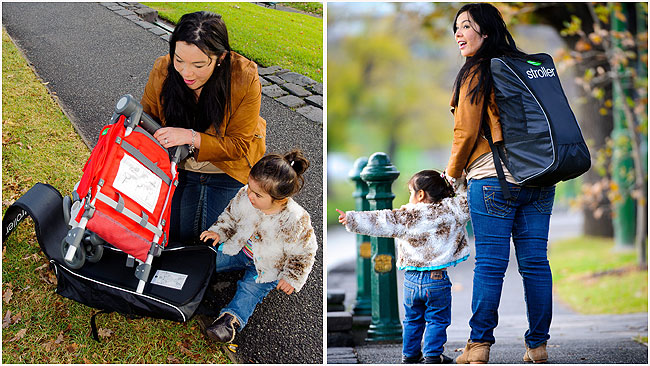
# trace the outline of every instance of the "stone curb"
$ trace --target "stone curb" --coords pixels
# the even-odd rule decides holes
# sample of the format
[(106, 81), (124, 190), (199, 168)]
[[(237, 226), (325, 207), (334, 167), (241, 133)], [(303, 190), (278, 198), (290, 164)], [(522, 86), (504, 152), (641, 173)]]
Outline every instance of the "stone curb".
[[(263, 94), (274, 99), (312, 121), (318, 123), (322, 126), (323, 120), (323, 85), (308, 77), (277, 66), (263, 68), (258, 65), (258, 72)], [(102, 2), (100, 4), (117, 14), (133, 22), (168, 42), (174, 26), (161, 25), (157, 11), (143, 4), (128, 2)]]

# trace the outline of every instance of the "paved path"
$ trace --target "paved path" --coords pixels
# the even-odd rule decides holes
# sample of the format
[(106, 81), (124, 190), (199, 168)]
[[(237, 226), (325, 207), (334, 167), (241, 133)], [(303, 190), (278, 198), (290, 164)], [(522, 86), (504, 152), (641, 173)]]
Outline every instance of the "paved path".
[[(168, 52), (168, 44), (163, 39), (97, 3), (2, 3), (2, 24), (52, 93), (57, 96), (60, 104), (88, 145), (94, 146), (101, 127), (109, 120), (116, 102), (121, 95), (129, 93), (140, 99), (154, 60)], [(310, 213), (320, 246), (314, 268), (305, 287), (299, 294), (288, 296), (274, 291), (257, 309), (246, 328), (235, 340), (240, 346), (234, 361), (269, 363), (322, 362), (323, 297), (322, 292), (322, 146), (323, 136), (322, 125), (308, 119), (270, 98), (262, 96), (261, 116), (267, 120), (267, 140), (269, 152), (284, 152), (295, 147), (303, 149), (312, 164), (306, 175), (306, 185), (296, 199)]]
[[(648, 363), (648, 347), (636, 342), (632, 338), (642, 335), (647, 337), (648, 313), (621, 315), (578, 315), (555, 299), (551, 335), (548, 345), (549, 358), (552, 363)], [(527, 328), (526, 314), (521, 277), (518, 272), (513, 247), (504, 283), (499, 312), (499, 325), (495, 330), (496, 343), (491, 347), (490, 363), (522, 363), (524, 345), (523, 336)], [(464, 347), (470, 332), (468, 321), (471, 316), (471, 298), (474, 256), (472, 243), (472, 254), (468, 260), (450, 269), (449, 273), (452, 284), (452, 323), (449, 329), (445, 353), (452, 358), (461, 354), (455, 350)], [(346, 293), (346, 308), (350, 309), (356, 294), (356, 279), (354, 271), (354, 236), (338, 228), (328, 228), (328, 255), (327, 262), (328, 274), (327, 289), (343, 289)], [(395, 345), (364, 345), (346, 349), (328, 349), (328, 363), (337, 363), (338, 359), (350, 360), (350, 354), (354, 355), (359, 363), (398, 363), (401, 356), (401, 344)], [(579, 215), (569, 212), (556, 211), (551, 220), (550, 242), (564, 238), (579, 235), (582, 221)], [(403, 271), (398, 271), (398, 283), (401, 290), (403, 281)], [(403, 319), (402, 295), (399, 291), (400, 318)], [(347, 257), (341, 253), (348, 253)]]

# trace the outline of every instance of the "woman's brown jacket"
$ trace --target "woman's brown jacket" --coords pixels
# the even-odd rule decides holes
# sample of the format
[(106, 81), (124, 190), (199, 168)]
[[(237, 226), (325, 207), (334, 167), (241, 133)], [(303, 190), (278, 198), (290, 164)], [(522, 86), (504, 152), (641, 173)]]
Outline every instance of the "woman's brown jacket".
[[(235, 52), (231, 52), (231, 109), (227, 111), (217, 134), (213, 126), (201, 134), (201, 147), (195, 157), (198, 162), (209, 161), (228, 175), (246, 185), (251, 167), (264, 155), (266, 148), (266, 121), (259, 116), (261, 101), (261, 88), (256, 64)], [(165, 125), (165, 120), (161, 97), (162, 86), (167, 74), (170, 58), (169, 54), (156, 59), (149, 77), (141, 103), (145, 112)]]
[[(458, 106), (454, 106), (454, 98), (452, 97), (451, 104), (451, 111), (454, 116), (454, 131), (451, 154), (445, 173), (454, 178), (459, 178), (462, 174), (463, 170), (469, 166), (472, 162), (482, 155), (491, 151), (487, 140), (483, 135), (481, 124), (481, 116), (483, 104), (483, 95), (475, 103), (471, 103), (469, 92), (478, 82), (478, 75), (474, 75), (470, 74), (462, 84), (459, 93)], [(496, 104), (494, 92), (492, 92), (488, 106), (488, 124), (490, 127), (492, 137), (494, 142), (498, 142), (503, 140), (499, 117), (498, 109)]]

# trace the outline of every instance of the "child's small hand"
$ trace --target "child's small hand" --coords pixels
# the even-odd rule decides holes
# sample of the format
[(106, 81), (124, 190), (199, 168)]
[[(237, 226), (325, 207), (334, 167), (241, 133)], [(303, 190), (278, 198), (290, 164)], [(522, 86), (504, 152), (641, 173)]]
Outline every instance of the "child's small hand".
[(221, 236), (217, 233), (209, 230), (207, 230), (200, 234), (200, 240), (206, 242), (211, 239), (214, 240), (212, 245), (215, 246), (219, 243), (220, 237)]
[(291, 295), (294, 291), (295, 290), (293, 286), (292, 286), (287, 282), (283, 279), (280, 279), (276, 288), (284, 292), (288, 295)]
[(340, 215), (338, 219), (339, 223), (344, 224), (342, 225), (347, 225), (347, 222), (346, 213), (338, 209), (335, 210), (340, 214)]

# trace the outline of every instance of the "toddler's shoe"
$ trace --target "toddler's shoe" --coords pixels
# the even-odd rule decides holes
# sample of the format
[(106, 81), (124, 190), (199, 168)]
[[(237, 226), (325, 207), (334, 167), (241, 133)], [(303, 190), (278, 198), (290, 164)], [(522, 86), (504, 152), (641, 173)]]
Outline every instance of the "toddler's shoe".
[(489, 362), (489, 353), (491, 344), (488, 342), (472, 342), (470, 339), (467, 343), (463, 351), (463, 353), (459, 356), (455, 360), (457, 364), (483, 364)]
[(236, 331), (239, 327), (239, 323), (236, 317), (229, 313), (225, 312), (219, 317), (215, 320), (213, 324), (206, 329), (206, 335), (211, 339), (215, 341), (225, 343), (229, 343), (233, 341), (236, 335)]
[(526, 351), (524, 355), (523, 360), (526, 362), (543, 363), (547, 362), (548, 355), (546, 348), (546, 343), (544, 343), (539, 346), (535, 348), (530, 348), (526, 345)]
[(443, 354), (442, 354), (438, 356), (425, 356), (424, 361), (425, 364), (442, 364), (453, 363), (453, 359)]
[(402, 355), (402, 364), (406, 364), (421, 363), (423, 359), (423, 357), (421, 351), (418, 355), (414, 356), (408, 356)]

